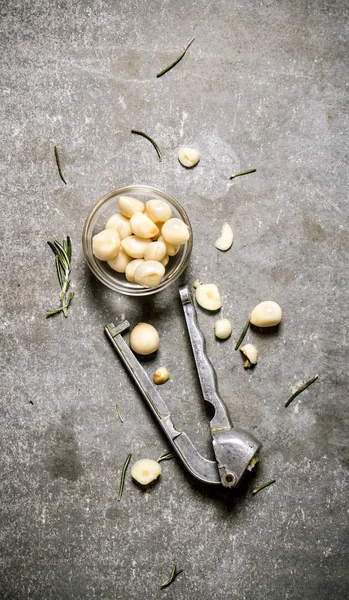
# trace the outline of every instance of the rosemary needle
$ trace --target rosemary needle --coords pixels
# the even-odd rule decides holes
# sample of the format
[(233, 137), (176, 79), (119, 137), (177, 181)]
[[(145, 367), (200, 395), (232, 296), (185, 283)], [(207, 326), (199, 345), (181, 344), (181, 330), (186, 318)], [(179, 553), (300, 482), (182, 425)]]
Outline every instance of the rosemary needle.
[(179, 57), (172, 63), (168, 66), (166, 67), (158, 73), (157, 74), (157, 78), (161, 77), (163, 75), (171, 69), (177, 64), (178, 64), (185, 55), (190, 46), (196, 38), (194, 36), (184, 48), (183, 51)]
[(120, 412), (119, 405), (116, 403), (115, 407), (116, 413), (119, 418), (121, 422), (122, 424), (123, 422), (123, 420)]
[(314, 382), (318, 379), (318, 375), (317, 375), (304, 384), (297, 390), (291, 396), (287, 401), (285, 404), (285, 408), (288, 407), (291, 402), (302, 392)]
[(167, 453), (169, 454), (164, 454), (158, 459), (158, 463), (165, 460), (169, 460), (177, 457), (177, 453)]
[(243, 330), (241, 335), (240, 336), (240, 337), (236, 343), (235, 348), (235, 350), (238, 350), (245, 336), (250, 324), (250, 320), (248, 319)]
[(237, 177), (249, 174), (257, 171), (256, 170), (254, 167), (254, 169), (250, 169), (242, 172), (237, 173), (234, 175), (230, 177), (230, 181), (231, 180)]
[(70, 278), (71, 267), (72, 247), (71, 241), (69, 235), (61, 244), (56, 240), (47, 242), (55, 256), (55, 264), (57, 276), (61, 290), (60, 297), (59, 295), (60, 306), (57, 308), (47, 310), (46, 318), (53, 316), (63, 311), (64, 317), (68, 317), (68, 308), (74, 296), (74, 292), (68, 292), (71, 283)]
[(128, 455), (125, 461), (122, 469), (120, 483), (118, 495), (118, 501), (120, 501), (122, 496), (124, 485), (126, 472), (131, 458), (132, 454), (128, 454)]
[(56, 146), (54, 146), (54, 150), (56, 162), (59, 174), (59, 175), (61, 179), (64, 183), (65, 184), (67, 184), (62, 173), (59, 156), (58, 154), (58, 150)]
[(132, 133), (142, 136), (152, 143), (158, 155), (160, 163), (162, 160), (162, 154), (160, 149), (157, 143), (147, 134), (139, 130), (136, 130), (132, 129), (131, 132)]
[(177, 570), (176, 564), (175, 563), (172, 569), (170, 577), (162, 584), (161, 584), (160, 588), (162, 589), (170, 585), (175, 579), (183, 570), (182, 569), (178, 571)]
[(272, 480), (256, 488), (252, 491), (252, 495), (254, 495), (258, 493), (258, 492), (271, 485), (277, 482), (276, 481), (275, 479)]

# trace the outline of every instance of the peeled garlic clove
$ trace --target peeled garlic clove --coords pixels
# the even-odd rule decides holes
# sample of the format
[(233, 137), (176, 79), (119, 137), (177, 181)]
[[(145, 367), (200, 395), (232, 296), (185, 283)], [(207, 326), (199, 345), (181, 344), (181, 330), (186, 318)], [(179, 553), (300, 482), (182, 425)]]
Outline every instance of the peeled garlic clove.
[(224, 340), (228, 338), (231, 334), (232, 332), (232, 328), (231, 323), (228, 319), (224, 318), (217, 320), (214, 325), (214, 331), (217, 338)]
[(221, 236), (216, 240), (215, 245), (216, 248), (222, 251), (227, 251), (231, 246), (233, 242), (233, 238), (234, 238), (232, 229), (229, 224), (225, 222), (222, 227), (221, 234)]
[(126, 254), (122, 248), (121, 248), (119, 252), (116, 257), (108, 261), (108, 265), (115, 271), (121, 273), (125, 273), (127, 266), (132, 259)]
[(199, 305), (206, 310), (215, 311), (222, 307), (221, 299), (218, 288), (215, 284), (201, 284), (196, 289), (196, 300)]
[(92, 239), (92, 247), (93, 253), (98, 259), (103, 261), (107, 261), (114, 258), (118, 253), (120, 249), (120, 237), (117, 231), (113, 229), (106, 229), (95, 235)]
[(132, 284), (134, 281), (134, 274), (139, 265), (143, 263), (145, 261), (142, 259), (135, 259), (128, 263), (126, 269), (125, 274), (127, 281), (131, 282)]
[(121, 213), (126, 217), (131, 218), (134, 213), (139, 212), (143, 213), (145, 209), (144, 203), (140, 200), (136, 198), (129, 196), (120, 196), (118, 199), (118, 205)]
[(162, 228), (162, 236), (167, 243), (177, 246), (185, 242), (189, 239), (190, 235), (189, 228), (181, 219), (177, 218), (172, 218), (165, 222)]
[(139, 265), (134, 274), (134, 282), (145, 287), (155, 287), (159, 284), (165, 273), (165, 268), (160, 262), (152, 260), (146, 260), (140, 265)]
[(146, 206), (145, 211), (147, 215), (153, 222), (158, 223), (163, 223), (168, 220), (172, 217), (172, 209), (170, 205), (165, 202), (161, 200), (154, 199), (146, 202)]
[(160, 385), (165, 383), (169, 380), (170, 376), (170, 374), (166, 367), (160, 367), (154, 372), (153, 379), (153, 380), (156, 385)]
[(155, 241), (157, 242), (153, 242), (146, 247), (144, 254), (144, 259), (147, 260), (153, 260), (161, 262), (164, 257), (166, 256), (167, 252), (165, 243), (160, 241)]
[(180, 148), (178, 155), (179, 160), (182, 165), (188, 168), (192, 168), (194, 166), (199, 162), (200, 158), (200, 154), (196, 149), (188, 148)]
[(152, 220), (146, 215), (140, 212), (135, 212), (130, 220), (130, 224), (132, 232), (139, 237), (144, 238), (151, 238), (157, 235), (159, 231), (158, 228)]
[(254, 308), (249, 317), (250, 323), (258, 327), (271, 327), (279, 324), (282, 318), (282, 309), (276, 302), (272, 301), (264, 301), (259, 304)]
[(164, 258), (160, 261), (163, 266), (166, 267), (169, 261), (169, 256), (167, 253)]
[(239, 350), (246, 356), (247, 360), (244, 364), (245, 369), (246, 368), (250, 368), (251, 366), (256, 364), (258, 359), (258, 353), (257, 348), (253, 345), (249, 343), (248, 343)]
[(109, 218), (105, 226), (105, 229), (115, 229), (119, 234), (121, 240), (128, 236), (130, 236), (132, 233), (129, 219), (120, 213), (116, 213)]
[(134, 480), (141, 485), (144, 486), (148, 485), (154, 481), (160, 476), (161, 472), (161, 466), (158, 462), (151, 459), (141, 459), (133, 464), (131, 468), (131, 475)]
[(154, 352), (158, 349), (160, 341), (159, 335), (156, 329), (151, 325), (147, 323), (139, 322), (134, 328), (131, 332), (130, 337), (130, 345), (133, 351), (141, 355), (148, 355)]
[(133, 235), (125, 238), (121, 241), (121, 245), (124, 250), (130, 257), (135, 258), (143, 258), (145, 250), (148, 245), (152, 243), (150, 239), (141, 238)]
[(161, 241), (165, 243), (166, 247), (167, 253), (169, 256), (173, 256), (177, 254), (179, 250), (180, 245), (174, 245), (169, 243), (165, 241), (164, 237), (161, 235), (158, 239), (157, 241)]

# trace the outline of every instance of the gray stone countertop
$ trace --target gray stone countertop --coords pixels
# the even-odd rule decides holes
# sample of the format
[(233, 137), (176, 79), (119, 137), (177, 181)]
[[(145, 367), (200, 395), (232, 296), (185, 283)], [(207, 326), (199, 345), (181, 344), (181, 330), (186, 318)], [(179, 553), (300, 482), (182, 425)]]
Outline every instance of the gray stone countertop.
[[(165, 598), (180, 600), (335, 600), (348, 595), (348, 306), (347, 134), (348, 122), (347, 3), (342, 0), (196, 1), (21, 1), (1, 2), (1, 222), (1, 388), (1, 556), (0, 597), (5, 600), (133, 600)], [(162, 363), (171, 371), (171, 381), (160, 389), (178, 427), (184, 428), (202, 452), (210, 456), (208, 417), (201, 398), (176, 286), (143, 300), (117, 295), (94, 279), (84, 261), (80, 240), (84, 220), (96, 201), (112, 190), (134, 182), (152, 185), (176, 197), (187, 210), (194, 230), (194, 248), (185, 279), (191, 285), (196, 278), (219, 285), (223, 301), (222, 315), (232, 319), (233, 335), (222, 344), (213, 335), (215, 316), (199, 311), (199, 319), (218, 378), (220, 392), (236, 424), (253, 432), (263, 443), (260, 465), (234, 494), (196, 484), (177, 460), (164, 463), (160, 482), (146, 493), (133, 484), (128, 471), (123, 497), (116, 502), (121, 470), (126, 456), (156, 458), (170, 448), (102, 332), (106, 323), (126, 317), (133, 326), (142, 319), (156, 326), (162, 339), (157, 357), (143, 364), (150, 375)], [(254, 371), (246, 371), (234, 344), (253, 305), (271, 298), (283, 307), (283, 320), (278, 332), (269, 335), (250, 330), (247, 339), (259, 347), (260, 361)], [(72, 278), (75, 295), (66, 320), (62, 314), (46, 321), (45, 310), (57, 303), (59, 293), (52, 254), (45, 241), (70, 234), (73, 242)], [(180, 146), (197, 146), (202, 158), (195, 170), (183, 170), (176, 157)], [(213, 247), (224, 221), (231, 223), (236, 237), (232, 249), (223, 255)], [(155, 74), (174, 59), (193, 35), (195, 40), (182, 62), (160, 79)], [(297, 387), (317, 373), (320, 379), (285, 409), (284, 402)], [(130, 133), (132, 127), (152, 134), (164, 152), (161, 164), (149, 142)], [(184, 571), (166, 591), (159, 586), (169, 575), (174, 562)], [(59, 179), (53, 153), (57, 144), (67, 186)], [(255, 174), (229, 181), (230, 174), (254, 166)], [(274, 477), (277, 483), (252, 497), (252, 489)], [(114, 410), (117, 401), (125, 421), (121, 425)]]

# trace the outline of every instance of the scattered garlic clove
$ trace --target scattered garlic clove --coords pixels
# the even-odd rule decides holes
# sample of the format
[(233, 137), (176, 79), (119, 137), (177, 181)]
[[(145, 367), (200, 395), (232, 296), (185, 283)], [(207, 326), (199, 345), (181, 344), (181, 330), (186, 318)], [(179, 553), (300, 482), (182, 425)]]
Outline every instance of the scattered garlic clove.
[(132, 233), (129, 219), (120, 213), (116, 213), (109, 218), (105, 226), (105, 229), (115, 229), (119, 234), (121, 240), (128, 236), (130, 236)]
[(163, 266), (166, 267), (169, 262), (169, 256), (167, 253), (164, 258), (160, 261)]
[(178, 155), (179, 160), (182, 165), (188, 168), (192, 168), (194, 166), (199, 162), (200, 158), (200, 154), (196, 149), (188, 148), (180, 148)]
[(221, 236), (216, 240), (215, 245), (216, 248), (222, 251), (226, 251), (232, 246), (234, 237), (232, 229), (229, 224), (225, 222), (222, 227), (221, 234)]
[(168, 220), (172, 217), (172, 209), (170, 205), (165, 202), (161, 200), (154, 199), (146, 202), (146, 206), (145, 211), (147, 215), (153, 222), (158, 223), (163, 223)]
[(282, 318), (282, 309), (276, 302), (272, 301), (264, 301), (259, 304), (254, 308), (249, 317), (250, 323), (258, 327), (271, 327), (279, 324)]
[(156, 385), (160, 385), (165, 383), (169, 380), (170, 376), (170, 374), (166, 367), (160, 367), (154, 372), (153, 379), (153, 380)]
[(152, 260), (146, 260), (140, 265), (139, 265), (134, 274), (134, 282), (145, 287), (155, 287), (159, 284), (165, 273), (165, 268), (160, 262)]
[(157, 241), (165, 242), (167, 253), (169, 256), (173, 256), (177, 254), (179, 250), (180, 245), (174, 245), (169, 243), (165, 241), (164, 237), (161, 235), (158, 239)]
[(141, 485), (144, 486), (148, 485), (158, 479), (161, 473), (161, 466), (158, 462), (151, 459), (141, 459), (133, 464), (131, 468), (131, 475), (134, 480)]
[(103, 261), (107, 261), (114, 258), (118, 253), (120, 249), (120, 237), (117, 231), (113, 229), (106, 229), (96, 234), (92, 239), (92, 247), (93, 253), (98, 259)]
[(124, 250), (130, 257), (135, 258), (143, 258), (145, 250), (148, 245), (152, 243), (150, 239), (141, 238), (133, 235), (125, 238), (121, 241), (121, 245)]
[(126, 269), (125, 274), (127, 281), (131, 282), (132, 284), (134, 281), (134, 274), (139, 265), (143, 263), (145, 259), (135, 259), (128, 263)]
[(146, 247), (144, 254), (144, 259), (147, 260), (153, 260), (161, 262), (167, 254), (167, 251), (165, 243), (160, 241), (155, 241), (157, 242), (153, 242)]
[(218, 288), (215, 284), (201, 284), (196, 289), (196, 300), (199, 305), (206, 310), (215, 311), (221, 308), (221, 299)]
[(108, 265), (115, 271), (121, 273), (125, 273), (126, 269), (128, 265), (132, 259), (126, 254), (122, 248), (121, 248), (117, 256), (112, 259), (108, 261)]
[(172, 218), (165, 222), (162, 228), (162, 236), (167, 243), (171, 244), (176, 246), (186, 242), (190, 236), (189, 228), (181, 219), (177, 218)]
[(157, 350), (159, 346), (160, 340), (159, 335), (156, 329), (151, 325), (147, 323), (140, 322), (135, 326), (131, 332), (130, 337), (130, 345), (133, 351), (141, 355), (147, 355), (151, 354)]
[(257, 348), (253, 345), (249, 343), (248, 343), (239, 350), (245, 355), (247, 359), (244, 364), (245, 369), (246, 368), (250, 368), (251, 366), (256, 364), (258, 359), (258, 353)]
[(228, 339), (232, 332), (232, 328), (231, 323), (228, 319), (224, 318), (217, 320), (214, 325), (214, 330), (216, 337), (223, 340)]
[(129, 196), (120, 196), (117, 201), (121, 213), (126, 217), (131, 218), (135, 212), (139, 212), (143, 213), (145, 209), (144, 203), (140, 200), (136, 198)]
[(144, 238), (151, 238), (157, 235), (159, 231), (158, 228), (152, 220), (146, 215), (140, 212), (136, 212), (130, 219), (130, 224), (132, 232), (139, 237)]

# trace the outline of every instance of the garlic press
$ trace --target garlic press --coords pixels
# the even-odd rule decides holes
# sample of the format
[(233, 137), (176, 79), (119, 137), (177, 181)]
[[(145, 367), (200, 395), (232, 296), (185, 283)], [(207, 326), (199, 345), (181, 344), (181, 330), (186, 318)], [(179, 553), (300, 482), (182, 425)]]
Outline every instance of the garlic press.
[(175, 427), (169, 410), (156, 387), (153, 383), (122, 336), (130, 326), (128, 321), (124, 320), (116, 325), (112, 323), (106, 325), (105, 332), (138, 388), (151, 411), (178, 455), (189, 472), (197, 479), (207, 484), (222, 485), (227, 488), (233, 488), (237, 486), (252, 460), (256, 455), (261, 447), (261, 443), (251, 434), (241, 429), (234, 428), (227, 409), (218, 392), (216, 373), (206, 353), (205, 340), (199, 328), (196, 313), (188, 286), (184, 285), (179, 288), (179, 292), (203, 397), (205, 401), (211, 404), (215, 412), (210, 424), (215, 461), (209, 460), (200, 454), (187, 434)]

